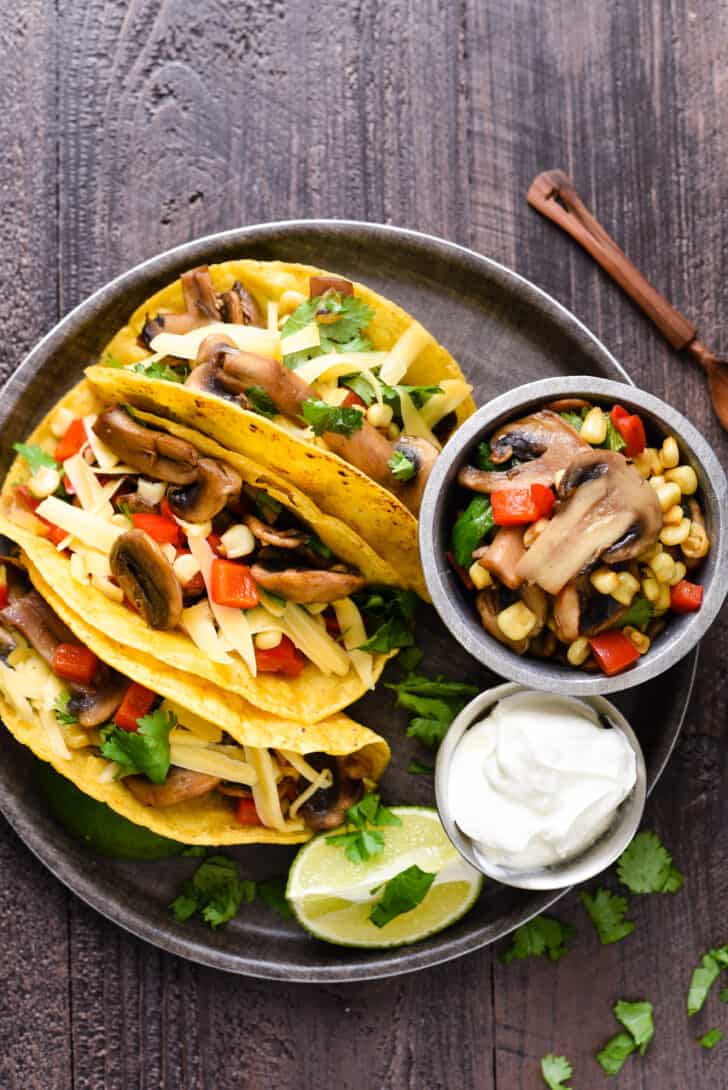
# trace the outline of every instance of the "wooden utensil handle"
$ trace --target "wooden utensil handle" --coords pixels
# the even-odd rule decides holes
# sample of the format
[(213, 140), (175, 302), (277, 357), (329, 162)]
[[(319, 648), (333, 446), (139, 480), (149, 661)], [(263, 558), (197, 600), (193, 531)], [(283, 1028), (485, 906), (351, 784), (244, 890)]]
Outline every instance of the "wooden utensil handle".
[(672, 306), (645, 278), (613, 240), (582, 202), (570, 178), (559, 169), (540, 173), (531, 184), (527, 196), (529, 204), (561, 227), (586, 249), (597, 262), (647, 315), (673, 347), (679, 350), (686, 348), (696, 337), (697, 327)]

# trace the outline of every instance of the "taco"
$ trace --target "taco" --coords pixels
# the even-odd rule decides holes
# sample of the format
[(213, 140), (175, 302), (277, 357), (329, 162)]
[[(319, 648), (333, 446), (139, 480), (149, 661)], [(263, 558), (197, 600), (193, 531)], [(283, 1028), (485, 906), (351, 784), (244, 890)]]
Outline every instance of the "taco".
[(105, 393), (193, 426), (216, 439), (225, 447), (255, 459), (307, 493), (322, 510), (345, 521), (399, 571), (404, 584), (426, 595), (418, 557), (416, 516), (426, 480), (438, 452), (450, 433), (474, 411), (471, 390), (454, 358), (420, 324), (399, 307), (365, 286), (305, 265), (240, 260), (192, 269), (139, 307), (87, 374)]
[(36, 569), (70, 609), (101, 633), (176, 670), (200, 677), (276, 715), (314, 723), (349, 705), (376, 683), (389, 654), (412, 641), (411, 626), (416, 596), (390, 585), (396, 574), (342, 522), (324, 514), (302, 492), (240, 454), (223, 450), (217, 443), (182, 426), (141, 413), (133, 417), (118, 405), (105, 406), (84, 382), (69, 393), (18, 449), (19, 455), (3, 487), (0, 531), (21, 546)]
[(171, 671), (103, 636), (69, 611), (29, 563), (32, 586), (20, 562), (3, 557), (0, 566), (0, 714), (14, 737), (87, 794), (132, 821), (166, 837), (189, 844), (297, 843), (309, 838), (315, 830), (333, 828), (344, 822), (344, 811), (377, 781), (389, 759), (388, 744), (371, 731), (340, 714), (313, 727), (282, 720), (259, 711), (237, 696), (200, 683), (198, 678)]

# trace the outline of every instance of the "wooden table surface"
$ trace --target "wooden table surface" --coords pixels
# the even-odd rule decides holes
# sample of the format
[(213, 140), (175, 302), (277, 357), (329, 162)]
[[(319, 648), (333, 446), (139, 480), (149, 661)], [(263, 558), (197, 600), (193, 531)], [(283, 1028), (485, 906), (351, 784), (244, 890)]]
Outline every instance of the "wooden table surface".
[[(559, 165), (572, 174), (587, 201), (636, 262), (700, 327), (708, 343), (728, 353), (728, 173), (728, 15), (723, 1), (536, 0), (340, 0), (336, 3), (75, 0), (0, 2), (0, 112), (3, 290), (0, 299), (4, 375), (59, 317), (110, 278), (157, 251), (221, 228), (293, 217), (355, 218), (413, 227), (463, 243), (508, 265), (550, 292), (596, 332), (643, 386), (684, 410), (726, 460), (728, 443), (713, 418), (700, 371), (680, 361), (587, 257), (524, 203), (529, 181), (541, 169)], [(295, 986), (237, 978), (190, 965), (132, 938), (91, 911), (49, 875), (0, 818), (0, 1086), (5, 1090), (221, 1090), (301, 1087), (536, 1090), (539, 1058), (550, 1050), (572, 1058), (576, 1090), (603, 1084), (592, 1054), (616, 1029), (610, 1007), (618, 997), (652, 999), (658, 1035), (646, 1058), (631, 1059), (614, 1084), (625, 1090), (725, 1090), (728, 1041), (709, 1054), (694, 1039), (711, 1025), (728, 1026), (728, 1009), (713, 996), (706, 1014), (688, 1022), (684, 1010), (689, 973), (704, 949), (728, 941), (728, 773), (724, 747), (728, 625), (723, 617), (704, 642), (695, 692), (678, 752), (648, 808), (648, 825), (658, 830), (688, 878), (681, 895), (633, 898), (634, 936), (602, 949), (574, 894), (556, 912), (579, 928), (573, 951), (557, 965), (537, 960), (504, 967), (493, 950), (395, 981), (345, 987)]]

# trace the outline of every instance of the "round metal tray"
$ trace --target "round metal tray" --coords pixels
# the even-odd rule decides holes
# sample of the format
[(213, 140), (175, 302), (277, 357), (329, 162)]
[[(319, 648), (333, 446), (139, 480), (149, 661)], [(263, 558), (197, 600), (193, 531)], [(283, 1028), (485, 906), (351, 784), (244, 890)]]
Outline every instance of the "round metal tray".
[[(306, 262), (362, 280), (415, 315), (451, 351), (472, 383), (478, 405), (514, 386), (548, 376), (585, 374), (630, 381), (613, 356), (573, 315), (529, 282), (474, 252), (436, 238), (391, 227), (339, 221), (293, 221), (238, 229), (188, 243), (142, 264), (102, 288), (71, 313), (38, 344), (4, 388), (0, 400), (3, 473), (8, 468), (13, 442), (23, 440), (39, 418), (97, 357), (101, 348), (143, 300), (189, 267), (239, 257)], [(559, 899), (552, 894), (524, 893), (489, 882), (474, 909), (456, 926), (415, 946), (375, 953), (325, 945), (258, 904), (244, 906), (236, 919), (216, 933), (200, 922), (175, 923), (166, 907), (199, 861), (183, 857), (161, 862), (121, 862), (93, 856), (53, 821), (33, 783), (33, 756), (0, 731), (0, 809), (31, 850), (64, 883), (91, 906), (131, 932), (164, 949), (206, 965), (253, 976), (294, 981), (341, 982), (390, 976), (422, 968), (471, 952), (500, 938)], [(615, 700), (636, 730), (645, 752), (649, 788), (657, 781), (677, 739), (691, 692), (697, 657), (696, 651), (657, 680), (617, 696)], [(394, 708), (391, 692), (382, 685), (352, 708), (352, 714), (389, 738), (394, 758), (382, 781), (383, 797), (391, 803), (433, 804), (434, 794), (430, 778), (406, 773), (408, 761), (419, 752), (405, 733), (406, 717)], [(448, 635), (433, 610), (422, 606), (417, 639), (426, 654), (424, 669), (489, 686), (500, 680), (475, 663)], [(232, 849), (244, 875), (259, 878), (285, 873), (293, 851), (263, 846)]]

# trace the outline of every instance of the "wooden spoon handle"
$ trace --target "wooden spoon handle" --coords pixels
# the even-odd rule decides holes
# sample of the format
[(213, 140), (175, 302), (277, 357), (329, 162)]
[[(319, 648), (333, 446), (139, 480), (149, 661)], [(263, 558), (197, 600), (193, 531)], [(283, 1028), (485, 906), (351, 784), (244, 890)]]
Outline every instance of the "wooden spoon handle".
[(531, 184), (527, 196), (530, 205), (562, 228), (586, 249), (602, 268), (611, 276), (654, 323), (662, 334), (675, 349), (683, 350), (695, 339), (697, 327), (672, 306), (646, 279), (622, 251), (582, 202), (570, 178), (559, 169), (540, 173)]

